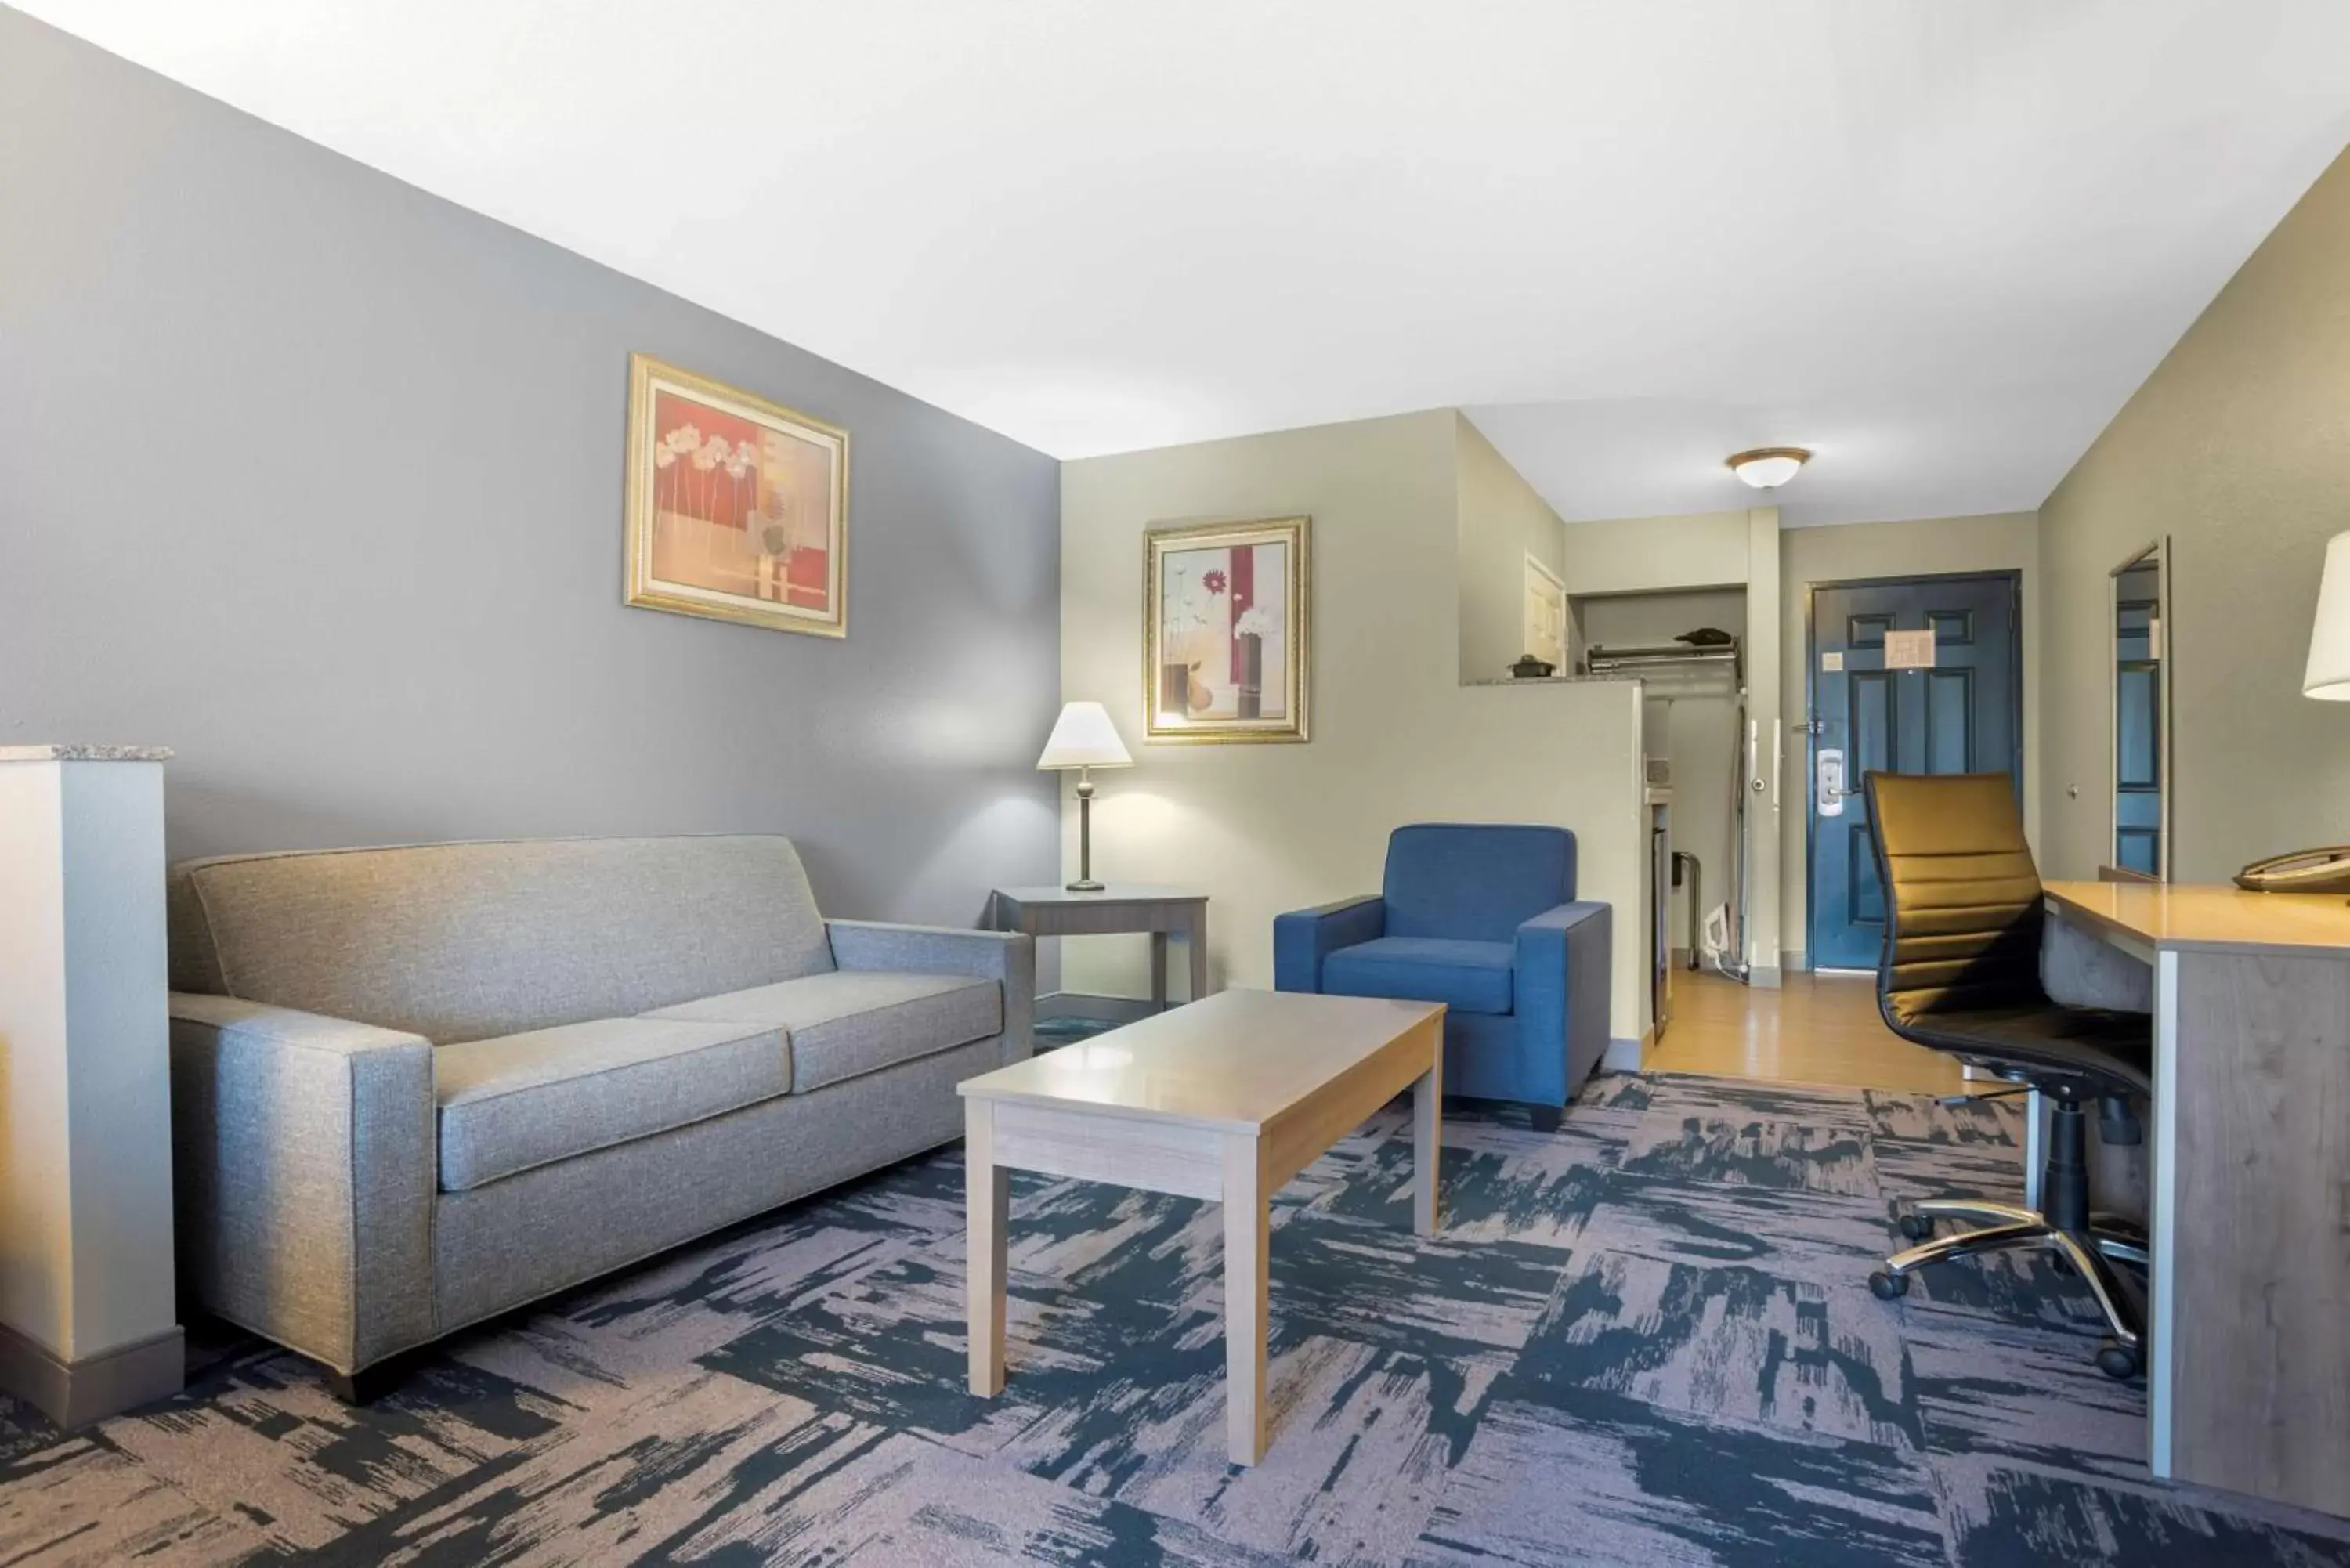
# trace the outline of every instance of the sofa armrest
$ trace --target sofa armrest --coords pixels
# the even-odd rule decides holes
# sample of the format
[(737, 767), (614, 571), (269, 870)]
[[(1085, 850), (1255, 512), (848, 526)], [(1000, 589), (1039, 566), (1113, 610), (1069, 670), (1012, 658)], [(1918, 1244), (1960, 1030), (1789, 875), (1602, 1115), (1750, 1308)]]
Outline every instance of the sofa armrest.
[(217, 995), (175, 992), (170, 997), (172, 1089), (181, 1280), (210, 1311), (348, 1374), (435, 1334), (432, 1234), (438, 1178), (432, 1045), (418, 1035)]
[(966, 974), (1000, 981), (1003, 1012), (1003, 1061), (1008, 1064), (1033, 1054), (1035, 999), (1034, 940), (1024, 934), (849, 920), (826, 921), (835, 963), (843, 970)]
[(1514, 1004), (1522, 1037), (1545, 1093), (1555, 1086), (1559, 1098), (1544, 1103), (1565, 1104), (1605, 1054), (1609, 1032), (1612, 910), (1606, 902), (1576, 901), (1560, 905), (1522, 924), (1515, 933), (1513, 964)]
[(1276, 915), (1274, 931), (1275, 990), (1287, 992), (1319, 992), (1321, 986), (1323, 961), (1336, 950), (1378, 939), (1384, 933), (1385, 902), (1379, 896), (1365, 895), (1311, 909)]

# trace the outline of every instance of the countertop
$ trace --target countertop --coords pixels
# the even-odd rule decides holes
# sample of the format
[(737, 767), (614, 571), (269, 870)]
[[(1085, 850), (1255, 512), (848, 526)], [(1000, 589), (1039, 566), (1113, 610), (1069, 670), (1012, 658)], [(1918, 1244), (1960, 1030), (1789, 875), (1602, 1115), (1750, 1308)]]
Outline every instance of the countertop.
[(47, 744), (0, 746), (0, 763), (64, 761), (85, 762), (159, 762), (170, 760), (173, 754), (169, 747), (99, 744), (54, 743)]

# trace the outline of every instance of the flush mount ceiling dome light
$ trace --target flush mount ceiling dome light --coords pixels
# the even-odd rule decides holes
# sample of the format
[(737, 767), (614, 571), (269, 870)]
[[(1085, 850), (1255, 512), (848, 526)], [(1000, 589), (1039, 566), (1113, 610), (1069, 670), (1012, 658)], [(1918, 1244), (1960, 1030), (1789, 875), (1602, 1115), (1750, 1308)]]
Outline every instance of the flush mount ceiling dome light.
[(1774, 447), (1749, 451), (1733, 455), (1727, 460), (1727, 465), (1747, 485), (1759, 489), (1775, 488), (1792, 479), (1812, 454), (1807, 449), (1790, 447)]

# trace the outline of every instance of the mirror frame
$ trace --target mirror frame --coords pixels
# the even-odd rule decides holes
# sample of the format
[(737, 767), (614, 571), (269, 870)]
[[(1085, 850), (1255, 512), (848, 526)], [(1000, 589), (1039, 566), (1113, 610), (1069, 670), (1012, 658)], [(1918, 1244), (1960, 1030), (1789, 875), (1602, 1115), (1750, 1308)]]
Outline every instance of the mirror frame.
[(2106, 619), (2108, 650), (2105, 679), (2108, 711), (2108, 742), (2105, 800), (2108, 823), (2100, 873), (2108, 879), (2139, 879), (2144, 874), (2120, 868), (2116, 843), (2120, 825), (2114, 800), (2119, 790), (2119, 585), (2121, 577), (2152, 557), (2157, 567), (2155, 662), (2159, 666), (2157, 706), (2158, 741), (2156, 764), (2159, 780), (2158, 845), (2155, 880), (2168, 883), (2174, 860), (2173, 823), (2175, 799), (2172, 650), (2175, 644), (2171, 614), (2171, 536), (2166, 534), (2140, 547), (2110, 571)]

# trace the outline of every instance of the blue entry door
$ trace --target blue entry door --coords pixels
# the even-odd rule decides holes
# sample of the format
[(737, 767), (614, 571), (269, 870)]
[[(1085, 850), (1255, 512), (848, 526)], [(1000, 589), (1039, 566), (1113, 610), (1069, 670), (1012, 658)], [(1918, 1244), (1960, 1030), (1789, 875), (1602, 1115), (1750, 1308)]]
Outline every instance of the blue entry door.
[[(1811, 729), (1807, 791), (1810, 825), (1809, 955), (1814, 968), (1872, 969), (1878, 963), (1885, 914), (1862, 780), (1869, 770), (1933, 774), (2007, 772), (2021, 778), (2019, 585), (2013, 573), (1916, 578), (1817, 587), (1812, 593), (1810, 659)], [(1919, 633), (1930, 634), (1930, 654), (1920, 648)]]

